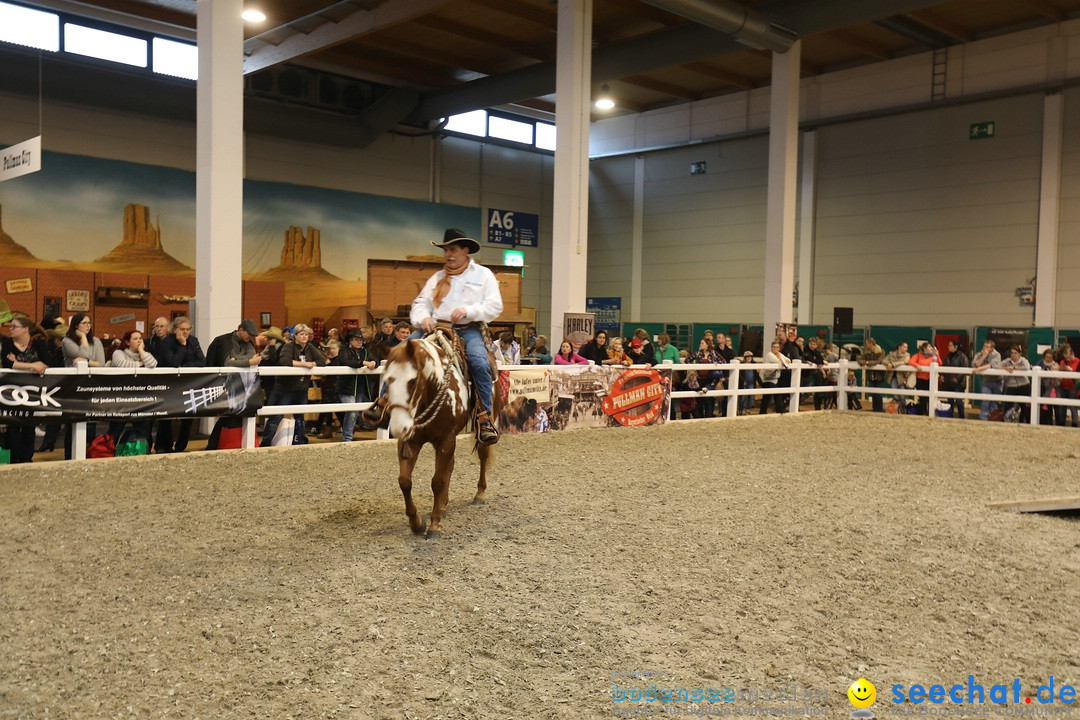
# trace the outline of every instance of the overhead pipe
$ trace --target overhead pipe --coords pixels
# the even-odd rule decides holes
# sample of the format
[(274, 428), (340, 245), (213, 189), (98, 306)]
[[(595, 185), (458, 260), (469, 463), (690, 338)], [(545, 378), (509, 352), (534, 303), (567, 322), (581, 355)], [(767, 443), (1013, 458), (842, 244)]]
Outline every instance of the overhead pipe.
[(730, 35), (737, 42), (755, 49), (765, 49), (780, 53), (786, 53), (799, 37), (795, 31), (776, 22), (765, 15), (731, 0), (641, 0), (645, 3)]

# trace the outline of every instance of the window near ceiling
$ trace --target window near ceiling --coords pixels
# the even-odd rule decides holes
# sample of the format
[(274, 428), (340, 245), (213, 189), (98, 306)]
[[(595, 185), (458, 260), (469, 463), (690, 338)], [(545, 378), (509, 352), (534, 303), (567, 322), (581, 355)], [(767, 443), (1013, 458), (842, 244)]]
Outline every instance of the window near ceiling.
[(73, 23), (64, 23), (64, 50), (68, 52), (139, 67), (147, 67), (147, 42), (143, 39), (104, 30), (96, 29)]
[(470, 112), (452, 116), (449, 118), (445, 129), (455, 132), (474, 136), (485, 137), (487, 134), (487, 115), (486, 111), (480, 110)]
[(158, 37), (154, 37), (152, 42), (153, 72), (191, 80), (197, 80), (198, 74), (198, 53), (196, 45), (168, 40)]
[(489, 115), (488, 134), (492, 137), (530, 145), (533, 145), (533, 123), (521, 121), (495, 115)]
[(535, 128), (535, 136), (536, 134), (535, 144), (538, 148), (552, 151), (556, 151), (556, 125), (542, 122), (537, 122)]
[(525, 145), (552, 153), (555, 149), (555, 125), (523, 116), (516, 116), (503, 112), (478, 110), (449, 117), (444, 128), (448, 132), (484, 139), (488, 139), (515, 146)]
[(53, 52), (59, 51), (59, 16), (51, 13), (0, 2), (0, 41)]

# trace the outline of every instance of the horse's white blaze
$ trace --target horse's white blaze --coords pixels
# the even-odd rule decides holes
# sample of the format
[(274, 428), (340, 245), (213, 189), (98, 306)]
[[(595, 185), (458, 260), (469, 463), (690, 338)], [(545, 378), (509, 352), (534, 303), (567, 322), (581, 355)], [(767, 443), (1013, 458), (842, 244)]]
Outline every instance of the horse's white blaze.
[(385, 370), (385, 376), (388, 381), (391, 377), (394, 381), (387, 383), (387, 402), (392, 406), (390, 424), (390, 429), (394, 436), (401, 437), (407, 429), (411, 428), (413, 424), (413, 419), (407, 408), (410, 404), (409, 382), (417, 378), (417, 369), (410, 363), (393, 363)]

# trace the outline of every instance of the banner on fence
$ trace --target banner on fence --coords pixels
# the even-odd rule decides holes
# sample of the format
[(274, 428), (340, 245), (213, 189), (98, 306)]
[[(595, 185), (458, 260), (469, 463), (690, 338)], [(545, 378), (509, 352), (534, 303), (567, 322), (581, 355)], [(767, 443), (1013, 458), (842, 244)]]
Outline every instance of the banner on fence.
[[(594, 427), (653, 425), (665, 422), (670, 412), (671, 369), (609, 367), (605, 366), (552, 366), (543, 370), (520, 372), (501, 371), (497, 390), (503, 398), (503, 409), (499, 417), (500, 431), (510, 434)], [(547, 389), (538, 378), (543, 375)]]
[(75, 422), (103, 420), (131, 421), (172, 417), (194, 417), (227, 415), (253, 417), (262, 404), (258, 375), (253, 372), (224, 373), (208, 372), (172, 375), (158, 374), (134, 375), (37, 375), (26, 373), (5, 373), (0, 379), (0, 419), (37, 421), (52, 420)]

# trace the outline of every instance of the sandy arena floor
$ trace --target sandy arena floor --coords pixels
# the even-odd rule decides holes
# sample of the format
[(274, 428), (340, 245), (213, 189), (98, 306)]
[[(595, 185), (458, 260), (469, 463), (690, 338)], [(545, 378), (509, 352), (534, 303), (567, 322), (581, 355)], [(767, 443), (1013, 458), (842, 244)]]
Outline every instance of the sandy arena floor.
[[(633, 704), (613, 701), (613, 687), (731, 687), (758, 692), (757, 699), (710, 703), (658, 702), (648, 707), (681, 714), (755, 707), (787, 712), (796, 705), (763, 696), (792, 685), (818, 698), (806, 704), (834, 717), (848, 716), (847, 685), (862, 675), (878, 685), (877, 716), (890, 715), (893, 684), (1021, 681), (1026, 695), (1054, 677), (1057, 686), (1080, 682), (1080, 524), (1070, 515), (1023, 515), (986, 508), (989, 500), (1078, 495), (1077, 431), (883, 416), (815, 413), (680, 423), (636, 430), (595, 430), (503, 438), (485, 505), (471, 506), (477, 463), (461, 444), (442, 537), (428, 541), (408, 533), (390, 441), (23, 466), (0, 471), (0, 718), (465, 718), (602, 718)], [(432, 452), (426, 448), (417, 478), (418, 506), (429, 513)]]

